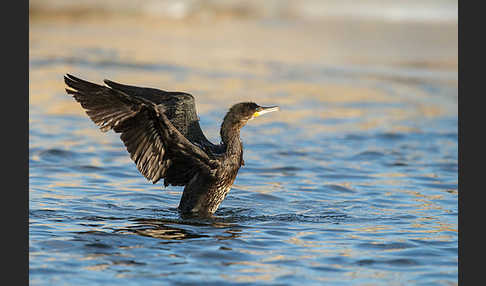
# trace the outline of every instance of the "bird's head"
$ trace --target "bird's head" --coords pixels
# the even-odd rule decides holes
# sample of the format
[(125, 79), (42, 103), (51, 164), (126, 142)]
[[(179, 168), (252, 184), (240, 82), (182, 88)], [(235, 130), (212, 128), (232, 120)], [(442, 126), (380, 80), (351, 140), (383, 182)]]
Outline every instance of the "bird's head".
[(243, 127), (248, 121), (260, 116), (264, 114), (279, 110), (278, 106), (263, 107), (256, 104), (252, 102), (242, 102), (234, 105), (230, 108), (225, 117), (222, 124), (221, 129), (221, 137), (223, 138), (223, 142), (226, 142), (228, 138), (227, 138), (232, 130), (236, 131)]
[(248, 121), (267, 113), (280, 110), (278, 106), (263, 107), (256, 104), (252, 102), (241, 102), (243, 103), (238, 103), (232, 106), (227, 114), (230, 115), (234, 121), (239, 121), (245, 123)]

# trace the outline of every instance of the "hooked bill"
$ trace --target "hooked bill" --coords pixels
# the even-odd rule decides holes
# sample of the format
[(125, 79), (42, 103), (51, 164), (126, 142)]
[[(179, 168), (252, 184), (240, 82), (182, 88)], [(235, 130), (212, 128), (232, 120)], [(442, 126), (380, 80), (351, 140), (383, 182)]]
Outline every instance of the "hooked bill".
[(281, 109), (277, 106), (272, 106), (268, 107), (260, 107), (258, 111), (253, 114), (253, 117), (257, 117), (262, 115), (268, 113), (276, 111), (278, 111)]

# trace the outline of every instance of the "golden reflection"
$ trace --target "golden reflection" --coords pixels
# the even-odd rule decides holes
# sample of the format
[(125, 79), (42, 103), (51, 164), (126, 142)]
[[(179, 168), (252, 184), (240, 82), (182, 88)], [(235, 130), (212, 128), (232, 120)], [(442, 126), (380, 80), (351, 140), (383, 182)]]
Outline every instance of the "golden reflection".
[(82, 261), (89, 260), (95, 260), (100, 258), (103, 257), (111, 256), (113, 254), (97, 253), (90, 253), (83, 256), (78, 259)]
[[(58, 181), (54, 183), (47, 186), (49, 188), (55, 189), (59, 187), (78, 187), (82, 186), (82, 185), (81, 181), (77, 181), (71, 180), (70, 182), (60, 181)], [(52, 195), (54, 194), (50, 194), (48, 195)]]
[[(330, 64), (338, 60), (343, 48), (339, 43), (346, 42), (349, 38), (342, 38), (339, 33), (323, 33), (320, 26), (310, 23), (305, 23), (305, 34), (295, 27), (284, 32), (271, 26), (261, 26), (251, 22), (230, 23), (220, 28), (227, 29), (236, 28), (245, 32), (245, 40), (233, 33), (225, 35), (214, 30), (212, 25), (164, 21), (158, 21), (112, 18), (108, 20), (95, 17), (82, 23), (60, 20), (45, 22), (36, 18), (29, 29), (31, 67), (29, 71), (29, 103), (46, 114), (86, 116), (78, 104), (65, 95), (62, 75), (68, 71), (98, 82), (105, 78), (130, 84), (153, 87), (168, 90), (178, 90), (192, 93), (196, 98), (198, 112), (202, 115), (227, 108), (235, 102), (246, 100), (256, 101), (263, 105), (279, 103), (283, 111), (270, 118), (263, 118), (257, 124), (276, 121), (294, 125), (306, 119), (359, 119), (359, 122), (336, 124), (311, 123), (307, 125), (312, 133), (345, 130), (367, 130), (384, 126), (396, 131), (410, 132), (414, 129), (400, 124), (401, 120), (412, 120), (418, 116), (436, 117), (451, 112), (446, 105), (432, 105), (420, 103), (427, 94), (420, 89), (407, 84), (395, 84), (394, 88), (401, 93), (414, 95), (406, 98), (366, 85), (331, 82), (313, 82), (297, 77), (289, 77), (284, 80), (267, 80), (283, 69), (292, 71), (292, 65), (305, 72), (304, 63), (320, 62)], [(122, 68), (115, 71), (109, 66), (105, 69), (89, 68), (89, 63), (95, 64), (107, 60), (105, 55), (91, 54), (88, 48), (98, 46), (101, 41), (105, 44), (101, 51), (114, 56), (113, 61), (151, 66), (161, 65), (160, 72), (141, 69), (136, 72)], [(414, 108), (388, 107), (381, 109), (381, 114), (369, 113), (366, 103), (387, 104), (406, 104)], [(318, 102), (310, 107), (301, 106), (297, 109), (288, 108), (306, 101)], [(273, 33), (272, 46), (264, 45), (267, 33)], [(426, 50), (436, 51), (435, 42), (428, 40)], [(100, 132), (95, 128), (81, 131), (89, 136)], [(106, 29), (91, 33), (83, 33), (97, 27), (102, 24)], [(392, 59), (402, 65), (406, 60), (400, 58), (400, 53)], [(299, 53), (294, 52), (295, 39), (299, 39)], [(388, 49), (382, 42), (372, 50), (375, 54), (377, 48)], [(46, 66), (37, 67), (38, 60), (46, 60)], [(437, 30), (436, 36), (449, 34), (442, 30)], [(96, 135), (98, 141), (109, 140), (104, 136)], [(390, 36), (396, 36), (391, 31), (379, 30)], [(116, 31), (129, 34), (124, 37), (118, 37)], [(79, 60), (87, 62), (88, 66), (78, 65)], [(277, 43), (283, 44), (276, 50), (272, 48)], [(158, 30), (157, 36), (154, 40), (153, 28)], [(336, 41), (328, 41), (329, 37), (337, 37)], [(58, 63), (49, 65), (49, 59)], [(438, 63), (434, 66), (451, 66)], [(364, 58), (357, 61), (361, 63), (366, 62)], [(342, 26), (332, 26), (340, 30)], [(361, 54), (367, 51), (359, 49)], [(166, 38), (172, 39), (168, 44)], [(214, 77), (213, 73), (222, 75)], [(346, 105), (355, 103), (353, 107)]]
[[(213, 111), (220, 112), (234, 103), (240, 101), (255, 101), (263, 105), (278, 103), (282, 108), (281, 112), (277, 113), (271, 118), (264, 118), (252, 124), (264, 124), (268, 122), (282, 122), (293, 126), (305, 120), (350, 119), (357, 119), (357, 122), (342, 122), (338, 124), (321, 122), (306, 123), (307, 127), (301, 131), (314, 133), (331, 132), (345, 130), (367, 130), (384, 126), (398, 132), (411, 132), (413, 128), (400, 125), (400, 121), (413, 120), (419, 116), (437, 117), (449, 112), (440, 106), (431, 107), (416, 105), (417, 108), (387, 107), (382, 109), (380, 114), (372, 113), (364, 106), (343, 106), (343, 104), (356, 102), (384, 104), (391, 103), (403, 103), (401, 98), (389, 95), (378, 90), (364, 87), (350, 87), (344, 84), (293, 82), (276, 82), (260, 81), (255, 79), (247, 80), (233, 78), (225, 79), (213, 79), (201, 76), (187, 78), (181, 82), (168, 82), (153, 80), (153, 73), (141, 71), (140, 74), (146, 74), (149, 79), (142, 78), (138, 81), (131, 79), (125, 80), (123, 76), (90, 75), (85, 76), (98, 83), (105, 77), (118, 81), (143, 86), (149, 86), (162, 89), (186, 91), (192, 94), (196, 97), (197, 110), (201, 116)], [(41, 112), (57, 115), (74, 115), (85, 117), (84, 112), (75, 101), (65, 96), (63, 84), (57, 69), (45, 68), (41, 69), (31, 69), (30, 74), (35, 77), (39, 72), (51, 74), (52, 78), (47, 83), (39, 79), (31, 79), (30, 86), (30, 105), (38, 107)], [(106, 136), (102, 136), (97, 128), (93, 127), (78, 130), (74, 133), (89, 136), (104, 144), (112, 141)], [(297, 109), (285, 107), (301, 104), (305, 100), (309, 101), (317, 100), (321, 102), (310, 107), (301, 106)], [(281, 132), (281, 129), (275, 129), (273, 133)], [(70, 70), (67, 66), (64, 71)], [(247, 84), (253, 87), (248, 89)], [(75, 144), (74, 141), (66, 144)]]
[(285, 260), (287, 259), (285, 255), (277, 254), (279, 255), (270, 256), (263, 259), (262, 258), (262, 262), (267, 262), (278, 261)]
[(102, 264), (98, 264), (89, 266), (85, 266), (82, 268), (86, 270), (97, 271), (102, 271), (106, 269), (111, 265), (106, 263), (100, 263)]
[(271, 274), (259, 275), (250, 275), (252, 276), (246, 275), (234, 275), (220, 274), (221, 277), (229, 281), (233, 281), (242, 283), (247, 282), (251, 282), (266, 281), (270, 281), (274, 279), (275, 277), (274, 278)]
[[(74, 135), (87, 136), (85, 137), (91, 138), (97, 142), (98, 142), (102, 144), (107, 144), (112, 142), (112, 138), (110, 136), (106, 136), (106, 134), (102, 134), (98, 128), (97, 129), (95, 125), (85, 128), (76, 128), (72, 131)], [(88, 151), (91, 152), (96, 151), (96, 148), (93, 146), (88, 146)], [(83, 112), (84, 114), (84, 111), (80, 111)]]
[[(224, 265), (238, 265), (249, 266), (251, 267), (237, 268), (237, 272), (242, 273), (242, 275), (234, 274), (230, 275), (226, 274), (221, 274), (221, 278), (222, 277), (230, 281), (243, 282), (256, 282), (264, 280), (269, 281), (274, 280), (276, 277), (290, 274), (294, 271), (285, 269), (277, 265), (273, 264), (267, 264), (259, 262), (251, 261), (239, 261), (237, 262), (229, 262)], [(244, 274), (252, 274), (250, 275), (243, 275)]]
[(305, 240), (300, 238), (300, 237), (308, 235), (315, 234), (314, 232), (304, 232), (302, 231), (297, 233), (292, 237), (291, 238), (286, 240), (287, 242), (298, 246), (315, 248), (320, 247), (324, 245), (324, 241), (316, 241), (305, 239)]
[[(91, 158), (91, 159), (89, 164), (92, 166), (96, 167), (100, 167), (100, 168), (104, 166), (103, 162), (101, 162), (100, 158), (98, 158), (94, 157), (96, 158)], [(97, 174), (93, 174), (93, 177), (98, 178), (102, 178), (102, 176)], [(90, 152), (92, 152), (91, 150)]]
[(78, 141), (64, 140), (62, 143), (63, 149), (68, 150), (69, 150), (73, 147), (79, 146), (81, 143)]
[(373, 226), (369, 226), (355, 229), (355, 231), (359, 232), (376, 233), (381, 232), (386, 230), (390, 230), (391, 228), (390, 226), (382, 225), (377, 225)]
[[(228, 21), (214, 29), (215, 22), (193, 20), (175, 21), (167, 19), (158, 19), (130, 17), (88, 17), (83, 23), (67, 18), (52, 17), (48, 18), (32, 18), (29, 33), (29, 42), (38, 45), (51, 43), (51, 55), (62, 55), (68, 53), (73, 47), (88, 46), (98, 46), (101, 41), (108, 47), (117, 47), (122, 57), (128, 57), (138, 62), (149, 62), (158, 61), (162, 58), (177, 62), (200, 67), (210, 67), (216, 65), (231, 66), (234, 71), (244, 71), (249, 69), (264, 72), (267, 68), (258, 63), (283, 61), (287, 63), (318, 62), (333, 64), (344, 61), (365, 65), (372, 60), (377, 61), (376, 55), (394, 53), (389, 58), (392, 64), (410, 63), (411, 59), (404, 56), (417, 55), (418, 50), (426, 58), (430, 55), (430, 62), (434, 67), (453, 70), (457, 69), (457, 45), (443, 45), (444, 40), (450, 42), (458, 39), (450, 36), (457, 28), (453, 25), (424, 25), (423, 29), (427, 29), (428, 33), (417, 33), (413, 28), (391, 25), (384, 27), (375, 22), (348, 22), (344, 25), (338, 21), (318, 22), (301, 22), (283, 29), (277, 26), (269, 25), (265, 26), (255, 21)], [(387, 39), (373, 42), (373, 46), (366, 45), (369, 41), (361, 37), (352, 36), (348, 33), (364, 27), (378, 36), (374, 39)], [(94, 29), (102, 25), (109, 33), (90, 33), (82, 37), (82, 29)], [(412, 40), (421, 44), (420, 49), (409, 49), (407, 43)], [(438, 50), (451, 56), (441, 60), (434, 56)], [(235, 65), (234, 60), (244, 60), (246, 64)], [(396, 50), (390, 50), (389, 42), (394, 41)], [(39, 53), (30, 51), (30, 56), (35, 56)], [(272, 34), (272, 41), (268, 41), (268, 34)], [(220, 51), (214, 51), (214, 46), (220, 47)], [(71, 37), (74, 32), (80, 37)], [(431, 32), (434, 36), (432, 41), (429, 36)], [(234, 33), (235, 29), (242, 32)], [(196, 47), (199, 52), (193, 52)], [(378, 57), (383, 61), (385, 57)], [(126, 37), (117, 37), (121, 34)]]
[(375, 174), (371, 174), (370, 176), (377, 177), (386, 177), (384, 178), (393, 177), (405, 177), (409, 176), (409, 175), (401, 173), (373, 173)]
[(261, 250), (247, 249), (242, 248), (238, 249), (239, 252), (256, 256), (268, 255), (269, 254), (273, 251), (271, 250)]

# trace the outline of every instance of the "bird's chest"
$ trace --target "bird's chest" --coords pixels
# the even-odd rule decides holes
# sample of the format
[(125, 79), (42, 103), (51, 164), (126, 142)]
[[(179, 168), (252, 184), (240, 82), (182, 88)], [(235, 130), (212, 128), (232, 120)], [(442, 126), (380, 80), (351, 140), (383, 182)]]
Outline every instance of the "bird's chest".
[(218, 187), (222, 187), (231, 186), (236, 178), (237, 174), (239, 170), (240, 166), (239, 164), (230, 162), (231, 163), (223, 164), (222, 166), (218, 171), (217, 177), (218, 179)]

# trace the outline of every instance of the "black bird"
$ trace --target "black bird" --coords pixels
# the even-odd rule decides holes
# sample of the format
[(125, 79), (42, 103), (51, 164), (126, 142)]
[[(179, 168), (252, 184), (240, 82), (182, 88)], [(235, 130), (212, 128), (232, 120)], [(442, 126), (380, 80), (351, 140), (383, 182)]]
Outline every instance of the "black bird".
[(210, 142), (203, 133), (200, 127), (193, 96), (183, 92), (172, 92), (151, 88), (131, 86), (104, 80), (105, 86), (89, 82), (68, 74), (63, 78), (67, 86), (66, 92), (79, 102), (93, 122), (104, 132), (111, 129), (117, 133), (121, 133), (120, 137), (141, 174), (154, 184), (163, 178), (164, 185), (185, 186), (178, 209), (184, 215), (208, 217), (213, 214), (229, 192), (240, 168), (244, 164), (242, 143), (240, 137), (240, 129), (250, 120), (263, 114), (279, 110), (278, 106), (262, 107), (252, 102), (244, 102), (233, 105), (225, 115), (220, 131), (222, 142), (217, 145)]

